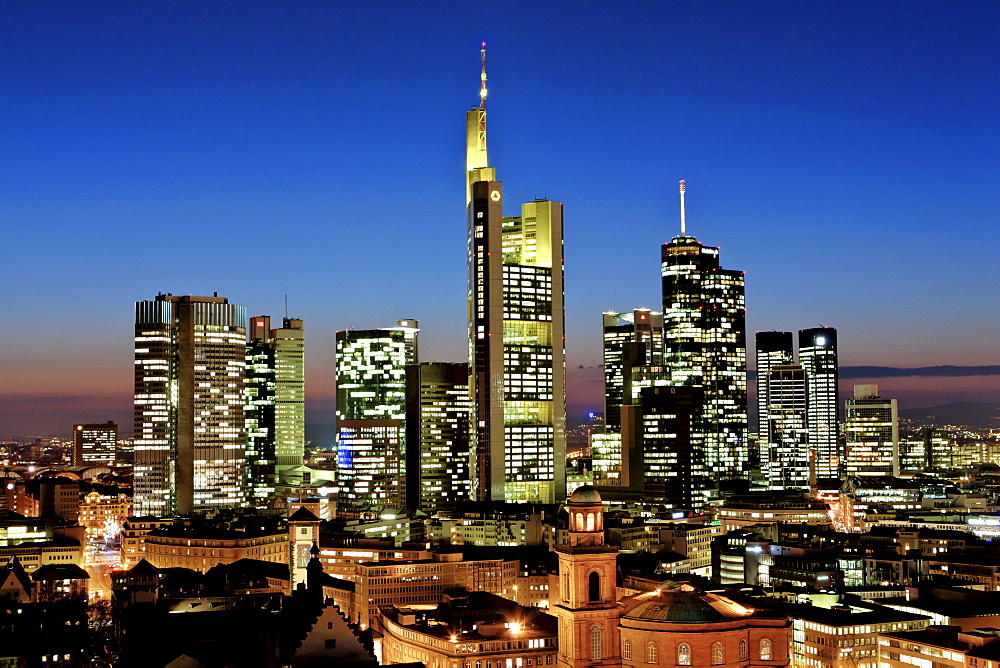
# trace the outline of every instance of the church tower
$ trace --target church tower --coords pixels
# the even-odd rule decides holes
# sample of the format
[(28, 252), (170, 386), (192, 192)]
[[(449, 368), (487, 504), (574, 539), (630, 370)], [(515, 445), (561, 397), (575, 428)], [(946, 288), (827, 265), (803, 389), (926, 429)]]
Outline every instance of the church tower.
[(289, 556), (290, 586), (291, 593), (307, 586), (309, 563), (313, 556), (312, 549), (318, 543), (320, 519), (303, 507), (299, 507), (288, 519), (289, 543), (290, 552)]
[(592, 486), (584, 485), (573, 492), (566, 504), (569, 516), (568, 543), (556, 547), (559, 561), (559, 583), (558, 600), (553, 603), (552, 610), (559, 620), (559, 644), (558, 665), (562, 667), (603, 666), (621, 666), (618, 632), (619, 612), (616, 591), (616, 549), (605, 544), (603, 520), (603, 505), (600, 495)]

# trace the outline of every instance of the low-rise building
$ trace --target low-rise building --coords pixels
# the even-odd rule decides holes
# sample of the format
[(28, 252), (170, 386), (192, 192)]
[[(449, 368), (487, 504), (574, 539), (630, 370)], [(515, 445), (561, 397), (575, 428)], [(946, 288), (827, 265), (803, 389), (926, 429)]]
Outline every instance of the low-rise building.
[(1000, 630), (993, 628), (964, 632), (957, 627), (943, 626), (930, 626), (923, 630), (907, 632), (885, 633), (879, 635), (879, 668), (912, 668), (916, 666), (930, 666), (934, 668), (997, 668), (1000, 664)]
[(141, 540), (140, 555), (157, 568), (179, 567), (204, 572), (218, 564), (229, 564), (244, 558), (287, 564), (289, 559), (289, 538), (287, 530), (280, 528), (276, 530), (246, 530), (242, 531), (212, 527), (171, 526), (153, 530), (143, 536)]
[(780, 523), (827, 525), (832, 521), (826, 504), (812, 499), (800, 492), (789, 491), (785, 492), (772, 491), (729, 496), (716, 510), (716, 516), (722, 526), (722, 533), (754, 525)]
[(413, 609), (402, 606), (380, 606), (374, 623), (382, 633), (381, 652), (383, 664), (417, 662), (442, 668), (460, 668), (477, 665), (481, 668), (498, 668), (555, 665), (558, 642), (556, 618), (532, 608), (519, 605), (506, 599), (483, 592), (450, 592), (436, 607), (423, 606)]
[(86, 528), (87, 536), (95, 539), (105, 537), (112, 537), (120, 532), (123, 525), (132, 512), (132, 500), (127, 494), (119, 494), (112, 496), (103, 496), (95, 490), (83, 496), (80, 503), (80, 523)]
[(441, 601), (445, 591), (458, 588), (476, 592), (486, 592), (513, 600), (516, 596), (514, 588), (518, 581), (519, 561), (516, 557), (502, 558), (475, 557), (463, 558), (463, 552), (437, 553), (429, 559), (414, 561), (396, 561), (359, 563), (354, 574), (346, 579), (355, 583), (358, 610), (345, 611), (351, 619), (360, 619), (365, 626), (376, 613), (378, 606), (395, 605), (435, 604)]
[[(816, 594), (800, 597), (801, 603), (777, 603), (776, 608), (791, 617), (793, 629), (792, 650), (794, 666), (825, 668), (874, 668), (878, 667), (877, 638), (880, 633), (924, 629), (931, 621), (927, 616), (867, 603), (846, 603), (837, 595)], [(768, 599), (754, 599), (761, 602)]]

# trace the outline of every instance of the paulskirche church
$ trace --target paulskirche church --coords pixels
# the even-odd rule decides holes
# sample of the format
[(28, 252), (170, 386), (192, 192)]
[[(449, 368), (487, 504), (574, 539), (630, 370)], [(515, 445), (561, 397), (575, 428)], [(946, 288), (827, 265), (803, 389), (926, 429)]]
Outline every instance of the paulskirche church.
[(559, 560), (559, 591), (550, 611), (558, 617), (559, 652), (558, 665), (563, 667), (624, 666), (720, 666), (730, 668), (758, 668), (789, 665), (790, 620), (773, 611), (755, 608), (750, 602), (741, 602), (725, 596), (701, 591), (689, 585), (659, 589), (616, 600), (616, 548), (605, 545), (602, 499), (596, 489), (586, 484), (573, 492), (566, 505), (569, 517), (568, 542), (556, 548)]

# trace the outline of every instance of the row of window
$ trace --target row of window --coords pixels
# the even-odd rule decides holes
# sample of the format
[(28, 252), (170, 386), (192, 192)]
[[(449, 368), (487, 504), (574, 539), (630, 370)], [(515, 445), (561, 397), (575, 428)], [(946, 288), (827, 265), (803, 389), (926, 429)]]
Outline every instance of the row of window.
[[(598, 625), (593, 625), (590, 629), (591, 659), (602, 659), (602, 628)], [(692, 666), (692, 651), (690, 645), (686, 643), (680, 643), (676, 649), (676, 665), (683, 666)], [(758, 650), (759, 660), (768, 661), (773, 659), (773, 645), (770, 639), (764, 638), (759, 641)], [(714, 642), (711, 647), (711, 665), (721, 665), (725, 664), (724, 647), (721, 642)], [(645, 644), (645, 663), (659, 664), (659, 652), (657, 643), (650, 641)], [(622, 659), (631, 660), (633, 651), (631, 639), (625, 639), (622, 648)], [(748, 661), (748, 644), (744, 638), (739, 644), (740, 661)]]

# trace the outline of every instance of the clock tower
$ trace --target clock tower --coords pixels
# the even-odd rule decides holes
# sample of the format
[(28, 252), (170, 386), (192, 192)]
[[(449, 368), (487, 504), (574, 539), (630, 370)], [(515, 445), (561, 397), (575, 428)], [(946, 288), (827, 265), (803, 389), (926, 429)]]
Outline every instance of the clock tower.
[(616, 587), (616, 563), (617, 549), (606, 545), (603, 522), (603, 505), (600, 495), (592, 486), (584, 485), (573, 492), (565, 505), (569, 515), (569, 529), (567, 542), (556, 547), (559, 561), (559, 580), (558, 597), (551, 609), (559, 620), (559, 644), (558, 665), (564, 668), (586, 666), (621, 666), (618, 632), (619, 612)]

